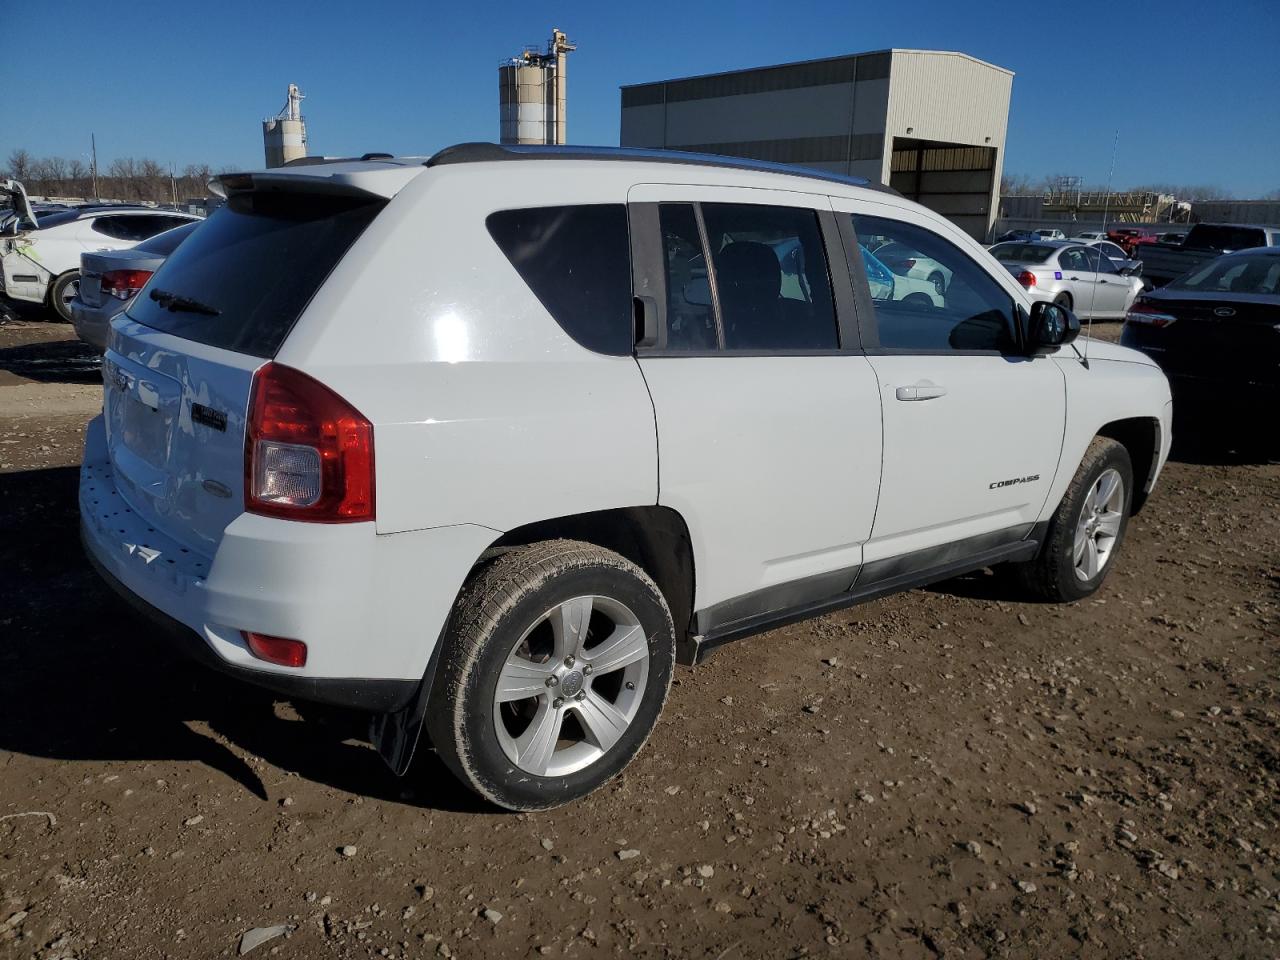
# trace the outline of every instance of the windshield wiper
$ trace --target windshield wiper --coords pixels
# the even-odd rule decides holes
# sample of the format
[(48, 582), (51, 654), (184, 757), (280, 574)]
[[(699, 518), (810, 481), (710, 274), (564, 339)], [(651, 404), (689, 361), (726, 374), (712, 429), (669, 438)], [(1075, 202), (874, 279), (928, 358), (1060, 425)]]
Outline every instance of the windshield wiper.
[(149, 293), (150, 299), (171, 311), (179, 311), (214, 316), (220, 315), (221, 310), (196, 300), (166, 291), (153, 288)]

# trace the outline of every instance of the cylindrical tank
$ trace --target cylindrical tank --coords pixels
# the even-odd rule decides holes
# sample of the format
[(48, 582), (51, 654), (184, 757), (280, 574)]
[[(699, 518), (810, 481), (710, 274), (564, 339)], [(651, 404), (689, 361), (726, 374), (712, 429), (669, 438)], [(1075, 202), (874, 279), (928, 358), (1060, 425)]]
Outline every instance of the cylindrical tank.
[(548, 69), (544, 65), (520, 63), (503, 64), (499, 68), (500, 121), (500, 138), (502, 143), (521, 144), (544, 144), (553, 141), (555, 117), (554, 82)]
[(273, 118), (263, 121), (263, 132), (266, 167), (271, 168), (281, 166), (290, 161), (307, 156), (304, 120)]

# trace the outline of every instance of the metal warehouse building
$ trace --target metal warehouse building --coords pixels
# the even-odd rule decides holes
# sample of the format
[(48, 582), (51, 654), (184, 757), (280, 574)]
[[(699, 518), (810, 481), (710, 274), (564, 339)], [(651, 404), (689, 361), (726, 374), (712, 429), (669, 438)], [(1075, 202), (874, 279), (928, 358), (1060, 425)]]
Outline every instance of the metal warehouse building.
[(996, 216), (1013, 72), (956, 52), (895, 49), (622, 87), (620, 145), (694, 151), (803, 165), (883, 182), (951, 219), (976, 238), (985, 239)]

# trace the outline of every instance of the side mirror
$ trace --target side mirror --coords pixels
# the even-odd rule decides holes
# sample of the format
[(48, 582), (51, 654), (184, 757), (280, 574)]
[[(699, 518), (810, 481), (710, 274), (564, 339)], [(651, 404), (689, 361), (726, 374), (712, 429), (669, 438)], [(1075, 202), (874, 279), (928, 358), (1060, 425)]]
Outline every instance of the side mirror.
[(1055, 348), (1072, 342), (1078, 335), (1081, 329), (1080, 321), (1073, 312), (1056, 303), (1044, 301), (1038, 301), (1033, 304), (1030, 317), (1029, 341), (1032, 349), (1047, 348)]

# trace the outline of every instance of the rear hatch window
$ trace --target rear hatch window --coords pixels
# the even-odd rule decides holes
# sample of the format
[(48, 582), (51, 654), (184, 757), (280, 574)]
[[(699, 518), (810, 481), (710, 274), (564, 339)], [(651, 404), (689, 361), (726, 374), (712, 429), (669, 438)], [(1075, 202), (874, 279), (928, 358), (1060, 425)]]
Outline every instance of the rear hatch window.
[(233, 196), (170, 256), (128, 310), (129, 316), (147, 327), (207, 345), (263, 358), (273, 358), (314, 293), (383, 206), (386, 201), (300, 194), (254, 193)]

